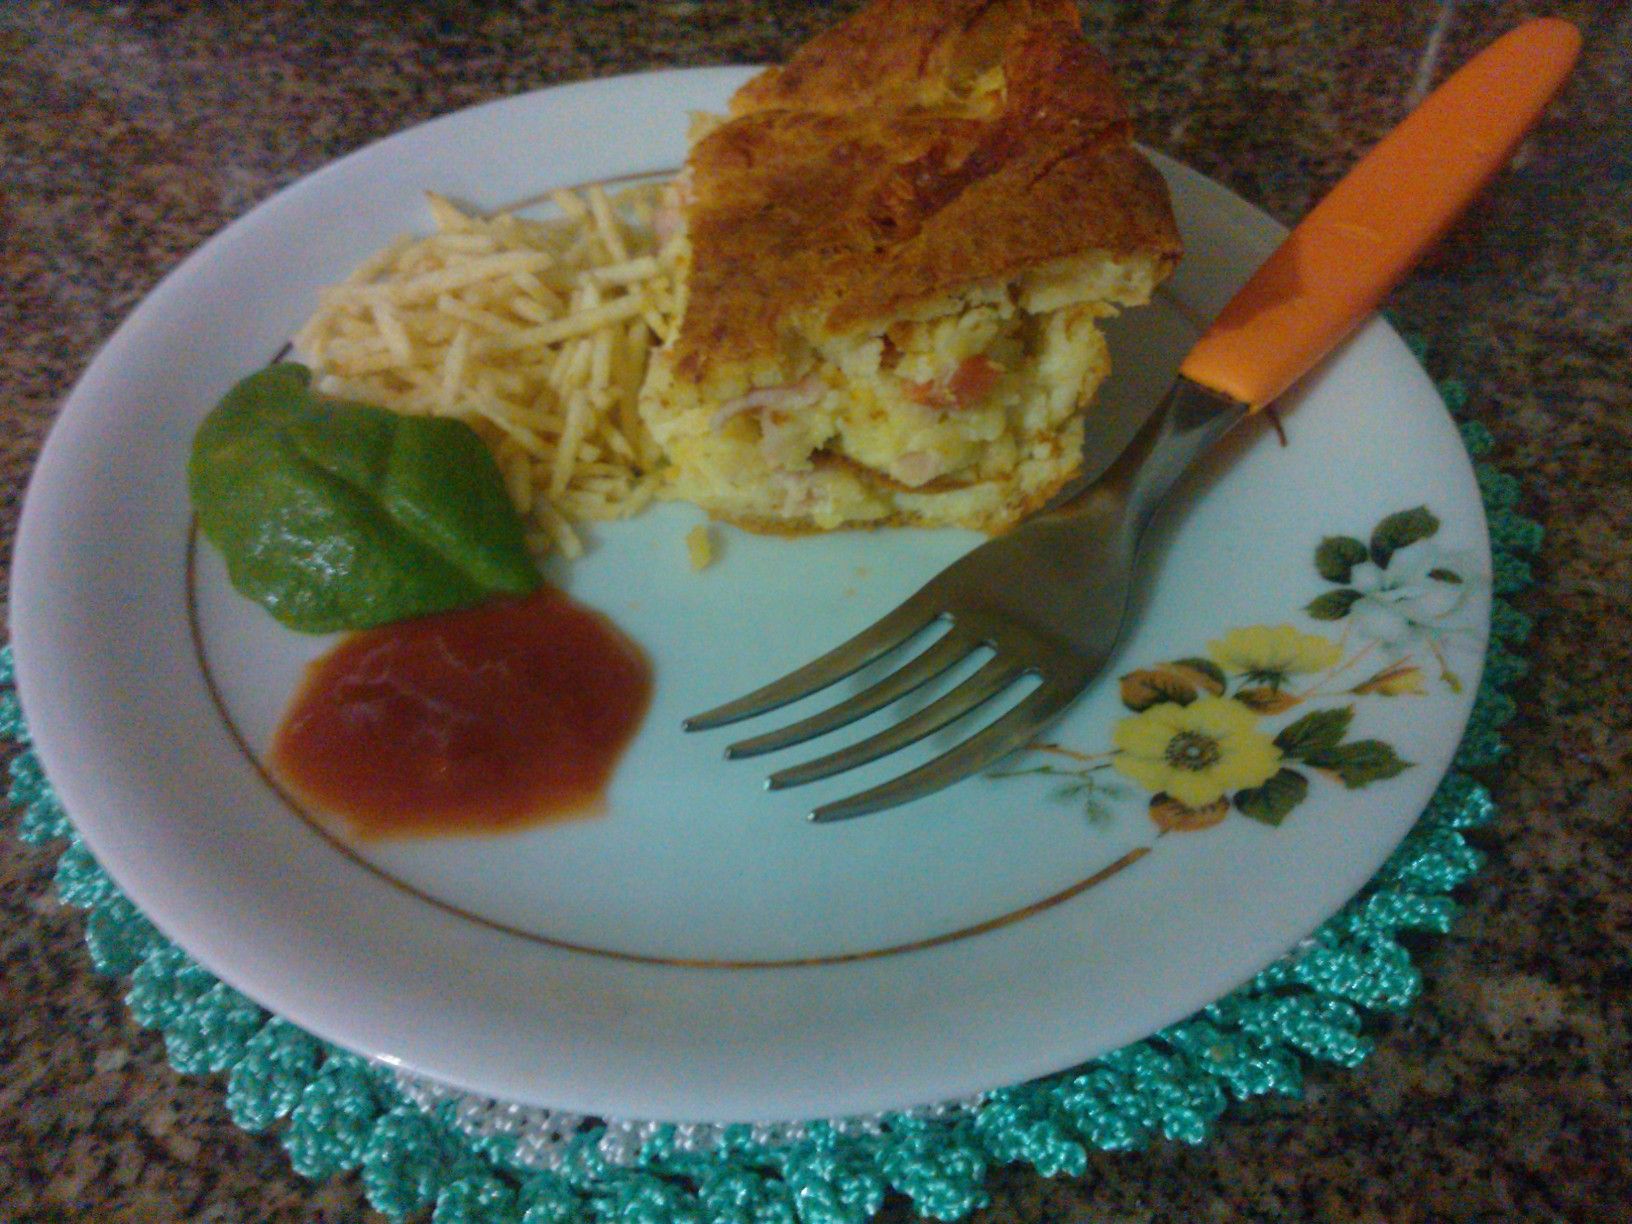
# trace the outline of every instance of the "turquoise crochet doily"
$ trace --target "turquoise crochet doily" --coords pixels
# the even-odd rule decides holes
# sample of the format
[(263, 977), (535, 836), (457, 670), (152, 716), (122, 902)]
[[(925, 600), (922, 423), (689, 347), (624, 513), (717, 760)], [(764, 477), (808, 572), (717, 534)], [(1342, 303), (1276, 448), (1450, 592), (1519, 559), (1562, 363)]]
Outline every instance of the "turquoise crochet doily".
[[(231, 1119), (249, 1132), (276, 1129), (296, 1171), (315, 1180), (358, 1168), (372, 1205), (396, 1220), (430, 1207), (432, 1224), (863, 1224), (895, 1190), (925, 1217), (955, 1220), (986, 1203), (986, 1175), (994, 1165), (1028, 1164), (1045, 1176), (1081, 1173), (1090, 1149), (1130, 1150), (1163, 1138), (1197, 1145), (1207, 1140), (1230, 1101), (1271, 1094), (1296, 1097), (1310, 1062), (1356, 1067), (1368, 1054), (1367, 1015), (1406, 1009), (1420, 989), (1420, 975), (1399, 938), (1404, 931), (1447, 932), (1458, 906), (1451, 895), (1483, 862), (1462, 832), (1494, 817), (1493, 799), (1470, 772), (1495, 764), (1505, 752), (1498, 733), (1515, 708), (1504, 692), (1524, 670), (1518, 654), (1529, 623), (1503, 599), (1526, 587), (1541, 528), (1518, 514), (1519, 483), (1483, 461), (1492, 439), (1482, 425), (1461, 425), (1485, 500), (1492, 541), (1494, 606), (1491, 644), (1471, 722), (1450, 771), (1411, 833), (1365, 889), (1293, 952), (1247, 984), (1178, 1025), (1086, 1064), (952, 1107), (798, 1125), (701, 1128), (578, 1119), (550, 1138), (548, 1167), (540, 1169), (535, 1135), (519, 1124), (472, 1125), (473, 1111), (491, 1121), (492, 1104), (416, 1090), (388, 1070), (308, 1036), (219, 981), (161, 936), (97, 865), (63, 812), (33, 752), (13, 687), (10, 648), (0, 650), (0, 733), (23, 746), (12, 766), (11, 800), (23, 811), (17, 834), (30, 844), (63, 843), (55, 879), (62, 902), (84, 910), (87, 947), (98, 972), (131, 979), (127, 1000), (137, 1024), (161, 1031), (170, 1061), (182, 1074), (222, 1073)], [(1440, 388), (1453, 413), (1463, 409), (1467, 392), (1453, 380)]]

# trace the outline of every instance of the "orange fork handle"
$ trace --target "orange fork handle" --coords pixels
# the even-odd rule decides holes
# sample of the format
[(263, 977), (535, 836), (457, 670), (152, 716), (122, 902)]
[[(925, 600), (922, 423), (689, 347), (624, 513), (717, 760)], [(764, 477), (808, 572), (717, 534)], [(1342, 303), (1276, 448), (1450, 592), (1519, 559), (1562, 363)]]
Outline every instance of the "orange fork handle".
[(1181, 364), (1181, 375), (1257, 410), (1278, 396), (1349, 334), (1426, 252), (1507, 160), (1567, 78), (1580, 50), (1581, 36), (1573, 25), (1558, 19), (1534, 19), (1509, 32), (1451, 76), (1337, 184), (1228, 304)]

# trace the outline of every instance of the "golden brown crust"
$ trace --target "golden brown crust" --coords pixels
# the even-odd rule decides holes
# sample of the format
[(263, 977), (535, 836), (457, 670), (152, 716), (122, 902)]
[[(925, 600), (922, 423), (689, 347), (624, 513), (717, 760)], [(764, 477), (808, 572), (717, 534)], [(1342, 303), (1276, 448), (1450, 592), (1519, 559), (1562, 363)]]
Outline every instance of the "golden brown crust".
[[(960, 289), (1077, 256), (1146, 257), (1166, 268), (1178, 259), (1180, 244), (1162, 179), (1131, 147), (1126, 106), (1101, 57), (1083, 40), (1071, 0), (881, 0), (807, 45), (783, 68), (769, 70), (745, 84), (732, 101), (732, 116), (692, 151), (693, 199), (686, 218), (692, 251), (686, 311), (673, 356), (677, 377), (699, 383), (721, 365), (770, 361), (787, 370), (811, 342), (888, 320)], [(993, 68), (1002, 68), (1002, 88), (990, 91)]]
[(860, 109), (956, 108), (981, 74), (1001, 64), (1008, 47), (1026, 33), (1056, 26), (1066, 37), (1078, 37), (1079, 19), (1073, 0), (876, 0), (873, 4), (804, 44), (785, 65), (767, 70), (740, 88), (729, 104), (733, 117), (768, 108), (842, 112)]

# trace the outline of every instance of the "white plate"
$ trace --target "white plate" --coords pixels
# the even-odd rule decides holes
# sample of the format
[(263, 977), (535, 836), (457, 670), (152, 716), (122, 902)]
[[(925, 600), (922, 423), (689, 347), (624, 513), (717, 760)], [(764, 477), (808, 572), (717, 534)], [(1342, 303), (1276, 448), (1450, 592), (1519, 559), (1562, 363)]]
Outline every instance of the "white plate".
[[(674, 505), (596, 534), (592, 555), (555, 576), (641, 641), (656, 663), (655, 704), (615, 779), (607, 815), (512, 836), (345, 847), (326, 839), (270, 790), (247, 753), (263, 746), (301, 664), (326, 643), (288, 634), (226, 587), (212, 551), (199, 549), (190, 615), (185, 460), (194, 426), (225, 389), (279, 348), (325, 285), (400, 231), (423, 227), (422, 188), (497, 207), (561, 186), (677, 164), (688, 110), (718, 108), (745, 69), (648, 74), (545, 91), (457, 113), (362, 150), (280, 194), (200, 248), (137, 309), (85, 373), (50, 436), (28, 494), (13, 577), (13, 633), (23, 703), (49, 775), (99, 860), (166, 933), (227, 982), (318, 1035), (437, 1080), (495, 1097), (613, 1116), (721, 1120), (840, 1115), (942, 1099), (1053, 1071), (1153, 1032), (1223, 994), (1293, 946), (1360, 888), (1408, 829), (1450, 762), (1477, 683), (1488, 617), (1486, 528), (1470, 466), (1431, 384), (1393, 332), (1373, 321), (1304, 386), (1284, 414), (1288, 446), (1260, 421), (1243, 428), (1196, 476), (1159, 525), (1138, 621), (1113, 666), (1049, 738), (1088, 755), (1110, 752), (1122, 673), (1200, 654), (1232, 627), (1286, 624), (1339, 641), (1347, 662), (1387, 617), (1375, 596), (1340, 623), (1312, 621), (1300, 609), (1334, 585), (1315, 572), (1313, 549), (1325, 535), (1367, 536), (1390, 513), (1427, 504), (1443, 525), (1423, 547), (1468, 579), (1459, 609), (1411, 639), (1419, 695), (1342, 693), (1394, 658), (1378, 646), (1327, 684), (1336, 694), (1260, 719), (1266, 737), (1313, 708), (1355, 707), (1349, 738), (1385, 740), (1414, 765), (1356, 790), (1308, 768), (1309, 796), (1276, 828), (1233, 812), (1213, 828), (1158, 837), (1141, 787), (1109, 768), (1090, 776), (1119, 784), (1094, 816), (1052, 776), (981, 778), (900, 811), (828, 828), (801, 819), (810, 799), (846, 793), (899, 767), (895, 761), (805, 794), (763, 794), (757, 765), (720, 760), (725, 735), (682, 736), (679, 718), (774, 675), (861, 626), (974, 541), (961, 533), (886, 532), (783, 541), (723, 531), (720, 560), (700, 575), (687, 567), (682, 539), (696, 514)], [(1118, 398), (1156, 394), (1190, 338), (1278, 238), (1277, 225), (1218, 186), (1163, 159), (1190, 254), (1159, 304), (1117, 324)], [(1073, 766), (1074, 758), (1037, 753), (1019, 764)], [(1441, 678), (1439, 656), (1461, 676), (1460, 692)]]

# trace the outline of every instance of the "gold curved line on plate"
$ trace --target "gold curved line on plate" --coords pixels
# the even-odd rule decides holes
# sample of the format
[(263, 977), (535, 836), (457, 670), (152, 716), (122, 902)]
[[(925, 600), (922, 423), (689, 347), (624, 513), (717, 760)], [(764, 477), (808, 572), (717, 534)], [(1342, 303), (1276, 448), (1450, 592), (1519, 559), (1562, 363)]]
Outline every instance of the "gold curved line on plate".
[(1110, 879), (1148, 854), (1152, 847), (1136, 847), (1102, 869), (1043, 898), (986, 920), (933, 936), (875, 948), (816, 956), (777, 958), (709, 958), (660, 956), (599, 947), (541, 934), (491, 919), (428, 893), (390, 874), (369, 860), (300, 803), (275, 778), (250, 747), (228, 709), (215, 680), (205, 651), (198, 607), (196, 570), (199, 536), (195, 517), (189, 524), (185, 562), (186, 602), (190, 633), (196, 661), (209, 696), (232, 742), (266, 787), (293, 814), (343, 856), (391, 888), (459, 918), (507, 935), (545, 946), (622, 962), (690, 968), (739, 970), (814, 967), (866, 961), (943, 946), (1010, 926), (1053, 908)]
[[(812, 967), (852, 963), (935, 948), (1011, 926), (1055, 907), (1108, 880), (1148, 854), (1151, 847), (1136, 847), (1100, 870), (1041, 899), (980, 922), (929, 937), (858, 951), (803, 957), (771, 958), (712, 958), (670, 957), (604, 948), (540, 934), (491, 919), (434, 896), (394, 876), (366, 858), (286, 790), (253, 752), (231, 715), (217, 685), (204, 648), (196, 591), (196, 564), (199, 536), (196, 516), (189, 521), (185, 569), (188, 618), (195, 657), (208, 694), (234, 745), (279, 801), (347, 859), (396, 890), (450, 914), (495, 931), (549, 947), (624, 962), (678, 967), (737, 970)], [(511, 203), (493, 212), (512, 212), (549, 203), (554, 190), (581, 191), (592, 186), (616, 186), (675, 176), (680, 167), (672, 166), (564, 186)], [(281, 360), (292, 351), (292, 342), (285, 341), (271, 360)]]

